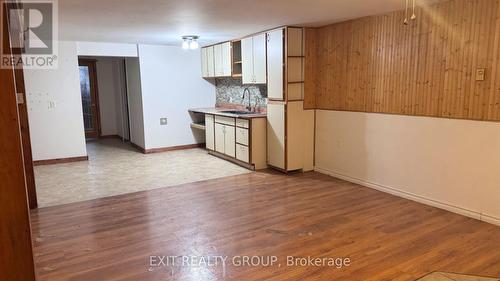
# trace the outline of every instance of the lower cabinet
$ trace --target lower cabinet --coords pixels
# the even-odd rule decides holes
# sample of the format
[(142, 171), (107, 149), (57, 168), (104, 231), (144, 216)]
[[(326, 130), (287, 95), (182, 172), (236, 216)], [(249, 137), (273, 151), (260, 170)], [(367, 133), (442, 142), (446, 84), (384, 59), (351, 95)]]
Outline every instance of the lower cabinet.
[(220, 153), (225, 153), (225, 138), (224, 134), (225, 130), (225, 125), (217, 123), (215, 123), (215, 151), (219, 152)]
[(215, 146), (214, 123), (214, 115), (205, 114), (205, 126), (206, 132), (205, 130), (206, 144), (206, 148), (209, 150), (215, 150)]
[(244, 162), (249, 162), (249, 150), (248, 146), (243, 145), (239, 144), (236, 144), (236, 159), (237, 159)]
[(221, 116), (215, 116), (215, 124), (214, 128), (215, 132), (215, 151), (226, 155), (232, 157), (236, 157), (235, 138), (235, 122), (234, 118), (230, 118)]
[(231, 157), (235, 157), (236, 155), (236, 150), (235, 145), (236, 147), (235, 140), (235, 127), (233, 126), (228, 125), (224, 125), (224, 154), (225, 154)]
[(269, 166), (276, 168), (283, 171), (294, 171), (296, 170), (309, 171), (313, 170), (314, 141), (314, 110), (303, 110), (303, 101), (290, 101), (286, 102), (269, 102), (267, 109), (267, 118), (268, 122), (267, 127), (267, 158)]
[(285, 123), (286, 125), (285, 116), (286, 118), (285, 104), (277, 103), (278, 104), (269, 103), (267, 109), (268, 109), (267, 116), (268, 116), (267, 121), (267, 137), (268, 135), (267, 144), (267, 161), (270, 166), (278, 168), (284, 170), (286, 169), (285, 154), (285, 140), (286, 130)]
[[(267, 167), (266, 160), (266, 118), (261, 118), (245, 119), (206, 114), (205, 119), (206, 128), (207, 148), (210, 151), (214, 151), (216, 156), (224, 155), (226, 160), (234, 160), (233, 162), (244, 165), (251, 168), (258, 169), (263, 169)], [(213, 138), (213, 145), (208, 144)]]
[(242, 145), (248, 146), (249, 144), (249, 129), (245, 128), (237, 127), (236, 130), (236, 142)]

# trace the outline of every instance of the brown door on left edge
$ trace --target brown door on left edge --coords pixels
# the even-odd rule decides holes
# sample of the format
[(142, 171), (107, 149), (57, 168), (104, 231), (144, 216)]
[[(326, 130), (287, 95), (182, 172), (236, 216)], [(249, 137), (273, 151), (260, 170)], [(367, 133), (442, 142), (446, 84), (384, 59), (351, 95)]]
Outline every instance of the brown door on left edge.
[(96, 60), (79, 59), (79, 67), (80, 85), (82, 100), (83, 113), (85, 133), (86, 138), (98, 138), (100, 134), (99, 106), (98, 99), (97, 85), (96, 64)]

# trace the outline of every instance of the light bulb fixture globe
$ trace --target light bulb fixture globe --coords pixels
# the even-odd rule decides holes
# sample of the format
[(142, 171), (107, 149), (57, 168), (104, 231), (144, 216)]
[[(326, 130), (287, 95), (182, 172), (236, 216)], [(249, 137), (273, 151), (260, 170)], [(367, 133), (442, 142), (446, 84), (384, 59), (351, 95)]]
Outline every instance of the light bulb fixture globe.
[(197, 49), (199, 48), (199, 44), (197, 40), (198, 40), (199, 36), (193, 35), (186, 35), (181, 37), (183, 41), (182, 44), (182, 48), (186, 50), (190, 49), (192, 50)]
[(189, 49), (190, 45), (188, 40), (184, 39), (182, 43), (182, 48), (185, 50)]
[(189, 43), (189, 47), (191, 50), (198, 49), (199, 47), (199, 43), (195, 40), (194, 40)]

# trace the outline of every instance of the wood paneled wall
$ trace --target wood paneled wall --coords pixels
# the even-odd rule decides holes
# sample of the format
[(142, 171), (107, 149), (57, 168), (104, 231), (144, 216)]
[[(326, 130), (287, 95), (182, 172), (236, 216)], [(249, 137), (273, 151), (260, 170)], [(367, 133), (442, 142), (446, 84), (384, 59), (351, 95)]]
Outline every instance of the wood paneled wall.
[[(500, 120), (500, 0), (451, 0), (430, 6), (418, 7), (416, 20), (409, 25), (403, 25), (404, 11), (400, 11), (378, 16), (367, 17), (331, 25), (315, 29), (308, 29), (306, 33), (306, 42), (305, 107), (310, 108), (370, 112), (482, 120)], [(474, 80), (477, 68), (486, 68), (486, 78), (483, 82)]]

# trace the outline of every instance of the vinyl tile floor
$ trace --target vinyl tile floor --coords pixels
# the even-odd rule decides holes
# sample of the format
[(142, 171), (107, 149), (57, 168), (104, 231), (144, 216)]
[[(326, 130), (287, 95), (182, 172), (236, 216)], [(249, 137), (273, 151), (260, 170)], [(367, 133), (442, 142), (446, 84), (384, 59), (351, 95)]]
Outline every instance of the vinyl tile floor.
[[(104, 139), (87, 143), (88, 161), (40, 166), (35, 166), (35, 178), (39, 207), (45, 207), (83, 201), (128, 193), (165, 187), (240, 174), (249, 173), (250, 171), (237, 165), (210, 155), (205, 150), (200, 148), (174, 151), (152, 154), (142, 154), (127, 144), (117, 139)], [(173, 189), (176, 193), (179, 189)]]

